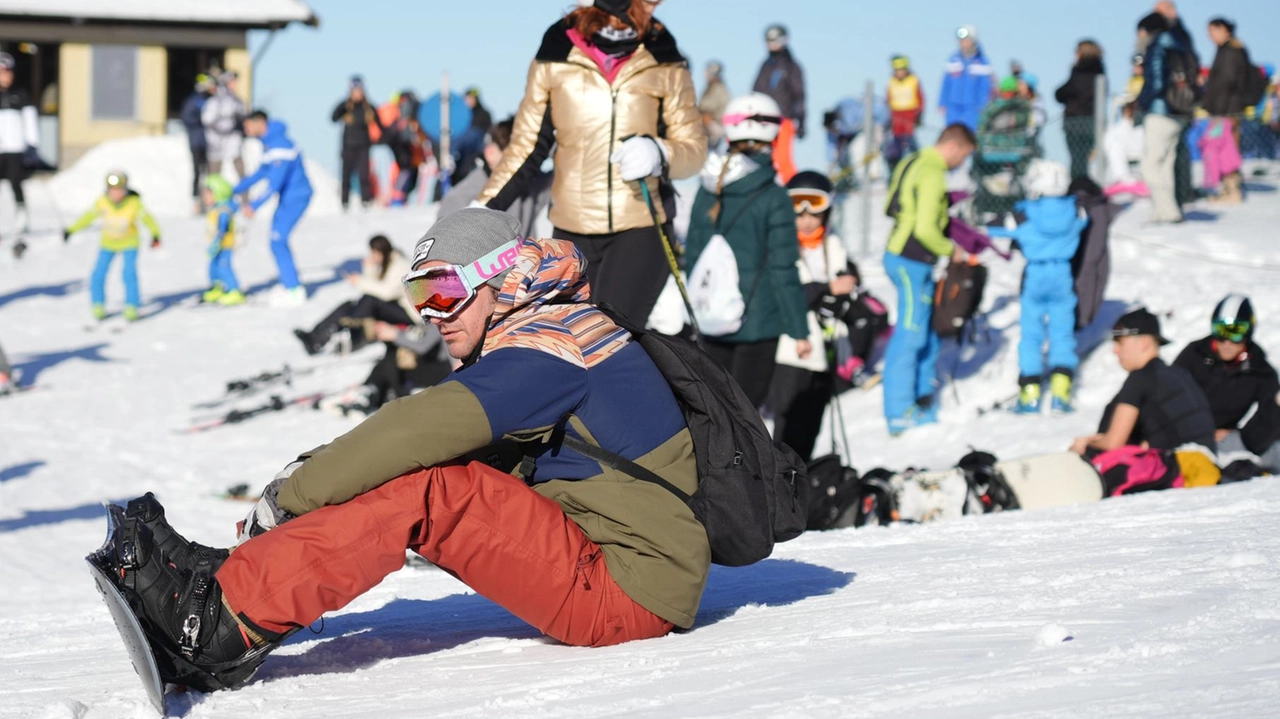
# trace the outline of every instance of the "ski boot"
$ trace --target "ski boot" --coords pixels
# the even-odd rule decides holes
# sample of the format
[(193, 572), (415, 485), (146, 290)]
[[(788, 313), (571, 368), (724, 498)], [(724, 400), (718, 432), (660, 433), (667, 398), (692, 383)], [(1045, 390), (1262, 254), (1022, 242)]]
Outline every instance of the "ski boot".
[(91, 309), (92, 316), (95, 320), (102, 321), (108, 316), (104, 306), (100, 304), (94, 304)]
[(163, 554), (174, 564), (183, 569), (190, 569), (199, 561), (207, 557), (212, 564), (215, 572), (230, 554), (230, 550), (211, 547), (187, 540), (172, 528), (165, 516), (165, 510), (153, 493), (148, 492), (142, 496), (128, 501), (125, 511), (125, 517), (136, 520), (147, 526)]
[(1018, 403), (1014, 404), (1014, 415), (1038, 415), (1041, 410), (1041, 387), (1038, 379), (1033, 384), (1031, 380), (1023, 384), (1023, 389), (1019, 390), (1018, 397)]
[(122, 314), (124, 319), (129, 322), (134, 322), (138, 320), (140, 316), (139, 313), (138, 308), (134, 306), (126, 306), (124, 309)]
[(234, 306), (246, 303), (246, 296), (239, 290), (232, 290), (222, 295), (217, 301), (218, 304), (224, 306)]
[(202, 294), (201, 299), (202, 303), (210, 304), (218, 302), (224, 295), (225, 291), (221, 283), (218, 283)]
[(243, 625), (223, 602), (220, 588), (214, 576), (215, 567), (208, 557), (197, 559), (191, 569), (181, 568), (166, 556), (148, 526), (135, 518), (124, 517), (115, 506), (118, 519), (106, 546), (92, 557), (96, 565), (109, 571), (120, 591), (130, 599), (130, 604), (147, 638), (161, 678), (166, 682), (185, 685), (205, 692), (234, 687), (248, 680), (266, 657), (283, 639), (282, 635), (265, 637)]
[(917, 404), (911, 407), (903, 416), (888, 419), (889, 434), (894, 437), (900, 436), (909, 429), (938, 423), (937, 410), (932, 405), (928, 406)]
[(320, 353), (322, 348), (316, 341), (312, 333), (301, 329), (294, 329), (293, 333), (302, 344), (306, 353), (310, 356), (314, 356)]
[(1055, 372), (1050, 378), (1051, 412), (1058, 414), (1067, 414), (1074, 411), (1072, 400), (1073, 381), (1071, 375), (1063, 372)]

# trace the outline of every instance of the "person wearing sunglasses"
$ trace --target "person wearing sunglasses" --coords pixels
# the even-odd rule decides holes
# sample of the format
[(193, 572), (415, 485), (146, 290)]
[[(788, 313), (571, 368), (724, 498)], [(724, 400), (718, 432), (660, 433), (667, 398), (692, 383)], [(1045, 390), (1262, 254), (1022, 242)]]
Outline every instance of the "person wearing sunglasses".
[[(517, 111), (510, 142), (476, 202), (488, 208), (505, 211), (522, 198), (534, 196), (544, 160), (553, 156), (555, 166), (549, 215), (554, 237), (574, 241), (591, 265), (592, 301), (610, 305), (632, 321), (642, 325), (651, 313), (670, 274), (662, 237), (673, 237), (671, 222), (676, 210), (668, 180), (694, 176), (705, 162), (708, 148), (692, 76), (671, 31), (653, 15), (660, 3), (649, 0), (579, 0), (579, 6), (547, 28), (529, 71), (525, 94)], [(645, 182), (654, 201), (650, 206), (638, 183)]]
[(564, 432), (639, 463), (687, 494), (699, 483), (692, 439), (670, 387), (644, 349), (591, 303), (584, 256), (568, 241), (524, 238), (518, 221), (503, 212), (470, 207), (439, 220), (418, 243), (404, 288), (418, 312), (441, 331), (451, 356), (463, 361), (463, 367), (434, 387), (391, 403), (330, 444), (307, 454), (278, 474), (240, 527), (241, 544), (230, 554), (188, 543), (169, 526), (153, 496), (131, 502), (122, 531), (133, 535), (140, 614), (187, 653), (206, 687), (231, 687), (243, 682), (286, 636), (352, 601), (404, 566), (405, 549), (413, 550), (547, 635), (572, 646), (603, 646), (666, 634), (694, 622), (711, 563), (708, 535), (687, 504), (658, 483), (629, 480), (555, 440)]
[(1206, 395), (1213, 413), (1219, 454), (1225, 466), (1231, 456), (1246, 452), (1255, 455), (1261, 468), (1272, 473), (1280, 472), (1280, 382), (1264, 351), (1254, 340), (1257, 324), (1256, 313), (1248, 296), (1233, 293), (1222, 299), (1213, 310), (1210, 335), (1189, 344), (1177, 357), (1173, 365), (1187, 370)]
[(1122, 316), (1112, 328), (1113, 348), (1121, 366), (1129, 375), (1120, 390), (1106, 408), (1096, 434), (1077, 438), (1069, 449), (1088, 458), (1129, 445), (1172, 451), (1192, 445), (1210, 454), (1216, 452), (1213, 414), (1202, 389), (1184, 368), (1167, 365), (1160, 357), (1160, 348), (1170, 342), (1162, 336), (1158, 317), (1145, 308), (1138, 308)]

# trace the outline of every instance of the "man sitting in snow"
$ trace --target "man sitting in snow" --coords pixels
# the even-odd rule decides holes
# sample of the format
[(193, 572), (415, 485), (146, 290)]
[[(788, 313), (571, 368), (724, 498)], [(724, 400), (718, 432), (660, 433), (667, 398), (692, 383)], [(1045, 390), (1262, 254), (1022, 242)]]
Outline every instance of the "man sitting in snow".
[(569, 645), (600, 646), (659, 636), (693, 624), (711, 563), (707, 534), (686, 503), (657, 483), (634, 481), (563, 446), (556, 439), (563, 431), (645, 466), (685, 493), (694, 493), (698, 482), (692, 439), (671, 389), (643, 348), (591, 304), (584, 259), (571, 242), (521, 238), (519, 221), (499, 211), (466, 208), (438, 221), (419, 242), (404, 289), (418, 311), (439, 329), (451, 355), (464, 366), (439, 385), (391, 403), (335, 442), (304, 455), (277, 476), (243, 524), (234, 554), (188, 543), (165, 522), (162, 508), (150, 494), (131, 502), (113, 546), (134, 548), (133, 557), (117, 557), (123, 584), (139, 596), (139, 613), (169, 654), (187, 656), (190, 667), (161, 666), (163, 679), (208, 691), (241, 684), (287, 635), (357, 598), (403, 566), (405, 549), (412, 549), (548, 635)]
[[(1280, 382), (1261, 347), (1252, 340), (1256, 326), (1256, 316), (1249, 297), (1232, 293), (1218, 303), (1213, 315), (1211, 335), (1190, 344), (1180, 353), (1173, 366), (1186, 369), (1204, 392), (1213, 414), (1218, 449), (1224, 465), (1228, 463), (1231, 455), (1249, 452), (1257, 456), (1261, 468), (1274, 474), (1280, 471)], [(1255, 410), (1247, 422), (1242, 423), (1255, 406)]]
[(1121, 365), (1130, 374), (1120, 391), (1106, 408), (1097, 434), (1076, 439), (1071, 448), (1073, 452), (1088, 456), (1130, 445), (1163, 450), (1174, 450), (1187, 445), (1196, 445), (1210, 452), (1216, 451), (1213, 416), (1204, 393), (1184, 368), (1167, 366), (1159, 357), (1159, 348), (1169, 342), (1161, 336), (1158, 318), (1144, 307), (1123, 315), (1113, 327), (1114, 351)]

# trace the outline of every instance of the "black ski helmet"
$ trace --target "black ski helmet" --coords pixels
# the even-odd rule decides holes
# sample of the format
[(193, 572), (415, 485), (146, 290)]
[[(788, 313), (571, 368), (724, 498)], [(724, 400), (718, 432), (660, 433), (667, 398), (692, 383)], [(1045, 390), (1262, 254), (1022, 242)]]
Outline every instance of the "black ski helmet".
[(1246, 295), (1233, 293), (1223, 298), (1214, 309), (1212, 320), (1213, 331), (1215, 335), (1219, 333), (1219, 327), (1224, 328), (1234, 325), (1244, 324), (1243, 339), (1248, 342), (1257, 326), (1257, 319), (1250, 299)]
[[(792, 190), (813, 190), (826, 194), (832, 204), (835, 202), (833, 182), (824, 174), (816, 171), (808, 170), (797, 173), (787, 182), (785, 187), (790, 195)], [(831, 214), (830, 204), (822, 214), (824, 227), (828, 224)]]

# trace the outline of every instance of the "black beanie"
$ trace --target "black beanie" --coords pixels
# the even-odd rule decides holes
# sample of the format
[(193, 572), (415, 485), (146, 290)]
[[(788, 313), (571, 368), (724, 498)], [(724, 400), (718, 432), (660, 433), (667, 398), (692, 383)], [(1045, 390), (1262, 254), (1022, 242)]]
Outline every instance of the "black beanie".
[(1152, 12), (1140, 20), (1137, 26), (1138, 30), (1143, 30), (1150, 34), (1155, 34), (1162, 31), (1167, 30), (1170, 26), (1169, 20), (1164, 16), (1156, 12)]
[(594, 0), (594, 7), (618, 18), (627, 24), (632, 25), (632, 21), (628, 14), (632, 4), (630, 0)]

